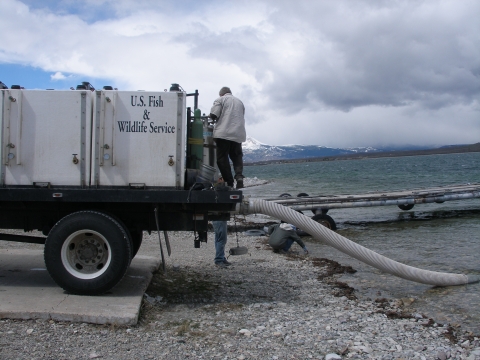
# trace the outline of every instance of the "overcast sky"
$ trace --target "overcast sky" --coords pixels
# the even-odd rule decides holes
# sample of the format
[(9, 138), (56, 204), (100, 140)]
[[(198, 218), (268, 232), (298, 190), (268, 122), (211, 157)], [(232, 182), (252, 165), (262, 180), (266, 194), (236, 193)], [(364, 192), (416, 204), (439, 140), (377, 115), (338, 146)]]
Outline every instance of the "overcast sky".
[(480, 0), (425, 1), (281, 0), (268, 1), (188, 0), (165, 1), (157, 0), (0, 0), (0, 80), (8, 85), (19, 84), (28, 88), (66, 89), (88, 80), (95, 86), (112, 85), (122, 90), (162, 90), (177, 82), (189, 93), (199, 89), (201, 110), (207, 114), (221, 86), (228, 86), (246, 105), (247, 135), (270, 145), (303, 144), (339, 147), (404, 145), (439, 145), (477, 143), (480, 137)]

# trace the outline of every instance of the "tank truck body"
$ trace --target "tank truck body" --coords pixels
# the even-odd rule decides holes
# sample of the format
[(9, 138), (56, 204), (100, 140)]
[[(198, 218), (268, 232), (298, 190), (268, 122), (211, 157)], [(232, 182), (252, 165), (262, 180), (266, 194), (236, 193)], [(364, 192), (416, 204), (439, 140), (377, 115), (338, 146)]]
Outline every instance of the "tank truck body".
[[(242, 192), (233, 190), (216, 191), (212, 184), (217, 176), (211, 129), (208, 119), (186, 107), (187, 96), (195, 96), (195, 109), (198, 101), (198, 91), (189, 95), (174, 83), (169, 91), (121, 91), (106, 87), (97, 91), (86, 82), (75, 90), (27, 90), (17, 87), (1, 90), (0, 185), (0, 229), (40, 230), (45, 237), (0, 233), (0, 240), (27, 242), (45, 244), (44, 255), (47, 269), (54, 280), (67, 291), (77, 294), (99, 294), (109, 290), (122, 279), (141, 244), (143, 231), (194, 231), (205, 236), (209, 219), (227, 219), (242, 197)], [(204, 190), (197, 191), (199, 179)]]

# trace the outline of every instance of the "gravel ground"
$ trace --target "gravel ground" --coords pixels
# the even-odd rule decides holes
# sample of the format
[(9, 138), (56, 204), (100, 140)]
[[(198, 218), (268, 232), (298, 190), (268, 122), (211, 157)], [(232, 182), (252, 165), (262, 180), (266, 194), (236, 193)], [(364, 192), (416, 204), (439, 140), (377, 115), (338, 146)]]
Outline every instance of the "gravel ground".
[[(408, 312), (408, 299), (377, 299), (366, 301), (356, 299), (353, 289), (337, 281), (339, 274), (355, 270), (329, 260), (316, 257), (313, 250), (308, 257), (295, 252), (300, 247), (293, 245), (293, 254), (281, 255), (273, 253), (266, 243), (266, 237), (239, 235), (238, 240), (241, 246), (247, 246), (250, 254), (228, 258), (234, 264), (227, 269), (217, 268), (213, 262), (214, 252), (213, 233), (209, 233), (209, 242), (196, 250), (193, 245), (193, 234), (185, 232), (171, 232), (172, 256), (168, 258), (166, 275), (161, 271), (155, 275), (145, 295), (139, 322), (135, 327), (37, 320), (0, 320), (0, 359), (255, 359), (480, 359), (480, 344), (479, 337), (447, 324), (439, 324), (421, 314)], [(146, 235), (140, 253), (159, 255), (158, 239), (153, 235)], [(227, 249), (236, 246), (236, 237), (233, 232), (229, 237)], [(251, 219), (236, 224), (239, 231), (249, 227)], [(268, 218), (255, 217), (253, 221), (268, 222)], [(229, 230), (234, 230), (235, 224), (229, 221)], [(11, 243), (1, 242), (0, 247), (6, 247)]]

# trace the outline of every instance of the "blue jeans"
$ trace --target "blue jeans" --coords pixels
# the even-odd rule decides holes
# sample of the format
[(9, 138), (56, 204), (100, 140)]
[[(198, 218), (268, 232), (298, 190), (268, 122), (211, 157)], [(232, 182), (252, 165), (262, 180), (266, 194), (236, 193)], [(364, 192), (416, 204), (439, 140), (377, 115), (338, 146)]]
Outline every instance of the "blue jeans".
[(227, 221), (211, 221), (214, 228), (215, 234), (215, 248), (216, 252), (214, 260), (216, 264), (226, 261), (225, 254), (225, 247), (227, 240)]
[(294, 240), (288, 239), (283, 249), (285, 252), (289, 252), (288, 251), (294, 242)]

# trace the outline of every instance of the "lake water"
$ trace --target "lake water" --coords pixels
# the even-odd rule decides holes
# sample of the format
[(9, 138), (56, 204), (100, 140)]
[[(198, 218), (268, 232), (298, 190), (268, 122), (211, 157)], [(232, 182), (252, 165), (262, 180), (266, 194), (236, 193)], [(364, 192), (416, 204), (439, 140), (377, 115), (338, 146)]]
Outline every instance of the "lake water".
[[(345, 209), (332, 209), (328, 213), (337, 223), (338, 233), (370, 249), (397, 261), (420, 268), (429, 270), (480, 275), (480, 198), (467, 200), (416, 205), (411, 211), (403, 211), (395, 206), (386, 206)], [(245, 166), (244, 173), (245, 177), (271, 181), (269, 183), (244, 189), (244, 195), (261, 198), (274, 197), (287, 192), (294, 196), (302, 192), (312, 195), (358, 194), (376, 190), (388, 191), (480, 182), (480, 153), (455, 154), (354, 160), (344, 160), (288, 164), (275, 164), (259, 166)], [(459, 324), (465, 329), (480, 335), (480, 284), (441, 288), (419, 284), (385, 274), (309, 237), (303, 237), (310, 244), (312, 256), (329, 258), (345, 265), (351, 265), (358, 271), (354, 275), (343, 276), (341, 280), (354, 287), (359, 298), (415, 298), (410, 310), (430, 316), (437, 322)]]

